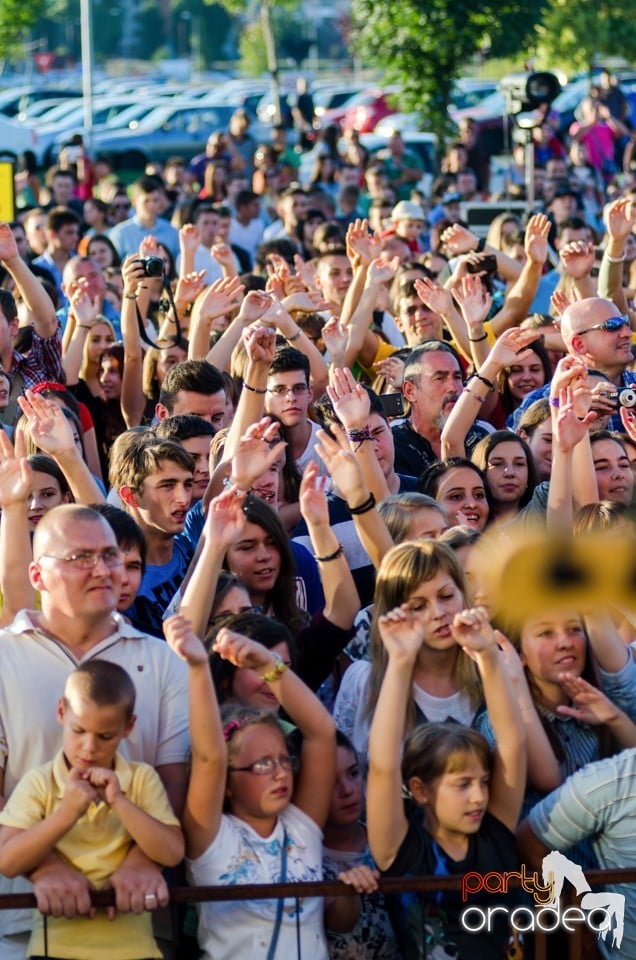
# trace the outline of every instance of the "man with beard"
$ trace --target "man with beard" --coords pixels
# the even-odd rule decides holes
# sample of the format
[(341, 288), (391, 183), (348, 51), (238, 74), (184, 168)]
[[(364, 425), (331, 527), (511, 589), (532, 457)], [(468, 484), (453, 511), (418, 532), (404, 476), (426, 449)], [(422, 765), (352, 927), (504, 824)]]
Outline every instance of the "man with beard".
[[(463, 374), (457, 355), (451, 347), (441, 340), (428, 340), (411, 351), (405, 365), (402, 389), (403, 395), (410, 405), (410, 415), (406, 420), (393, 428), (395, 451), (395, 471), (401, 474), (419, 476), (427, 466), (441, 457), (441, 431), (463, 388)], [(488, 431), (474, 423), (466, 437), (466, 447), (469, 456), (473, 447)]]

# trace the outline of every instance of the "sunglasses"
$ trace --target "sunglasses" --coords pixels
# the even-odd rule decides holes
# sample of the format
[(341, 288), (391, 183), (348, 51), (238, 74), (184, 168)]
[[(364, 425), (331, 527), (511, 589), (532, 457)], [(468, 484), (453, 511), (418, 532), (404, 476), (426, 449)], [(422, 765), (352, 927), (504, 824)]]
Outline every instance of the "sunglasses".
[(595, 330), (599, 330), (609, 332), (615, 332), (619, 330), (624, 326), (629, 327), (631, 326), (629, 317), (626, 314), (621, 316), (613, 317), (602, 323), (596, 324), (577, 333), (584, 334)]

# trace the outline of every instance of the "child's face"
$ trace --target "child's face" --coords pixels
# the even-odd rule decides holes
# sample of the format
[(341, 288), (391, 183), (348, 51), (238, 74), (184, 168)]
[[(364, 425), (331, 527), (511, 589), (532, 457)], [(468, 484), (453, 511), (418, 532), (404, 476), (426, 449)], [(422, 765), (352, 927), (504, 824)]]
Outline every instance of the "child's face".
[(414, 512), (413, 516), (409, 525), (406, 539), (411, 540), (422, 538), (437, 539), (443, 531), (447, 529), (447, 525), (442, 515), (438, 510), (428, 507), (423, 507)]
[(455, 615), (463, 610), (465, 605), (463, 595), (450, 575), (444, 571), (439, 571), (432, 579), (422, 582), (408, 597), (408, 606), (416, 616), (424, 631), (423, 646), (436, 651), (445, 651), (456, 646), (451, 630), (451, 625)]
[[(269, 685), (263, 681), (256, 671), (246, 668), (239, 668), (235, 672), (231, 690), (232, 698), (238, 701), (243, 705), (257, 709), (268, 709), (276, 713), (279, 709), (279, 702), (273, 693)], [(289, 665), (292, 661), (287, 643), (281, 642), (271, 648), (272, 652), (278, 653), (285, 663)]]
[(420, 789), (416, 790), (413, 784), (409, 784), (419, 802), (423, 804), (427, 819), (427, 825), (437, 840), (452, 839), (476, 833), (481, 825), (489, 800), (489, 774), (476, 754), (467, 753), (459, 769), (446, 772), (428, 785), (420, 784)]
[(118, 612), (124, 612), (134, 601), (139, 590), (143, 574), (143, 566), (141, 554), (137, 546), (132, 546), (127, 548), (122, 547), (123, 564), (122, 567), (122, 581), (117, 608)]
[(112, 769), (116, 752), (121, 740), (129, 735), (134, 725), (134, 718), (127, 719), (124, 707), (120, 704), (109, 706), (99, 706), (92, 701), (75, 695), (70, 702), (62, 698), (58, 701), (57, 714), (58, 722), (63, 726), (63, 751), (69, 766), (81, 769), (96, 767)]
[(235, 748), (231, 755), (229, 767), (227, 793), (232, 814), (253, 826), (257, 831), (265, 829), (269, 833), (273, 827), (272, 821), (290, 804), (293, 788), (293, 775), (291, 770), (284, 770), (278, 762), (273, 773), (264, 775), (235, 769), (247, 766), (264, 758), (280, 759), (289, 755), (282, 733), (273, 727), (265, 724), (256, 724), (245, 728), (234, 736)]
[(361, 817), (363, 805), (363, 782), (361, 769), (355, 754), (346, 747), (337, 747), (337, 762), (336, 781), (328, 815), (328, 824), (335, 826), (348, 826), (357, 822)]
[(532, 618), (525, 623), (521, 632), (521, 651), (522, 661), (538, 685), (553, 684), (558, 685), (558, 675), (563, 671), (580, 677), (584, 668), (586, 656), (586, 640), (581, 619), (575, 610), (562, 613), (549, 612)]

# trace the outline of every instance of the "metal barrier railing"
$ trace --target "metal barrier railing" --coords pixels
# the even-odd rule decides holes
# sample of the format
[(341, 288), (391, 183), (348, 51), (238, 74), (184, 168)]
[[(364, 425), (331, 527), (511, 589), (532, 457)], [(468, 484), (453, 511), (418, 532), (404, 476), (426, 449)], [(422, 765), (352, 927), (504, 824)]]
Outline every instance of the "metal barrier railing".
[[(229, 886), (182, 886), (170, 888), (170, 901), (178, 904), (212, 901), (232, 901), (266, 899), (303, 899), (309, 897), (355, 896), (355, 892), (350, 886), (335, 880), (328, 881), (273, 883), (269, 884), (244, 884)], [(381, 878), (378, 882), (378, 892), (384, 894), (396, 894), (404, 892), (429, 892), (461, 890), (463, 876), (421, 876), (415, 877)], [(587, 870), (584, 874), (591, 887), (612, 883), (629, 884), (636, 883), (636, 868), (604, 870)], [(36, 897), (31, 893), (0, 894), (0, 910), (36, 908)], [(110, 889), (101, 891), (91, 891), (91, 902), (94, 907), (115, 906), (115, 892)], [(568, 939), (568, 960), (581, 960), (581, 936), (580, 931)], [(545, 960), (547, 937), (540, 930), (535, 933), (535, 960)], [(568, 905), (575, 903), (575, 890), (569, 890), (563, 895)], [(521, 888), (521, 881), (510, 879), (507, 886), (511, 889)], [(493, 899), (498, 895), (493, 892)]]

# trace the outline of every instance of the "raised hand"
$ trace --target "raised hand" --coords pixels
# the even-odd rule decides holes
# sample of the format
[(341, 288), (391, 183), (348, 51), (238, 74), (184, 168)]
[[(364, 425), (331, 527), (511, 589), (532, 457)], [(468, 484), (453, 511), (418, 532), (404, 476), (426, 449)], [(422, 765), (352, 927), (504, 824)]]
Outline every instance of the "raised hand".
[(416, 614), (406, 603), (379, 617), (378, 626), (381, 639), (390, 661), (409, 666), (414, 665), (423, 642), (424, 636), (424, 629)]
[(329, 526), (329, 511), (327, 497), (328, 478), (319, 474), (319, 467), (314, 461), (310, 461), (305, 470), (302, 477), (299, 494), (300, 511), (307, 524)]
[(381, 285), (390, 281), (394, 278), (400, 264), (398, 256), (387, 262), (381, 258), (377, 258), (370, 262), (367, 279), (367, 283), (372, 284)]
[(558, 397), (561, 390), (565, 389), (577, 380), (586, 380), (588, 372), (586, 366), (580, 358), (571, 355), (567, 355), (559, 360), (555, 369), (550, 385), (550, 397)]
[(346, 430), (360, 429), (367, 425), (370, 413), (370, 400), (369, 395), (362, 385), (357, 382), (348, 368), (337, 368), (332, 371), (331, 384), (327, 386), (326, 391), (336, 413)]
[(520, 355), (530, 344), (537, 340), (537, 332), (534, 330), (529, 330), (518, 327), (512, 327), (503, 332), (496, 341), (489, 356), (501, 365), (502, 369), (514, 363), (519, 359)]
[[(260, 326), (249, 326), (244, 329), (242, 333), (242, 338), (248, 358), (254, 364), (260, 364), (269, 367), (273, 361), (276, 347), (276, 331), (268, 327)], [(252, 295), (251, 292), (248, 297)]]
[(201, 316), (207, 319), (214, 319), (231, 311), (242, 296), (244, 289), (238, 277), (231, 277), (217, 280), (209, 287), (199, 302), (198, 309)]
[(190, 303), (194, 303), (197, 297), (205, 287), (206, 270), (195, 271), (179, 277), (174, 296), (176, 306), (185, 306)]
[(607, 229), (609, 234), (612, 238), (623, 242), (632, 229), (636, 221), (636, 204), (633, 200), (625, 198), (620, 198), (610, 205), (607, 209), (606, 217), (607, 221)]
[(71, 426), (57, 403), (27, 389), (24, 396), (18, 398), (18, 402), (23, 413), (28, 419), (31, 436), (35, 444), (45, 453), (55, 458), (73, 453), (76, 449)]
[(557, 679), (559, 684), (573, 702), (572, 706), (557, 706), (557, 711), (560, 715), (572, 717), (582, 723), (596, 725), (610, 723), (619, 716), (620, 711), (598, 688), (593, 686), (582, 678), (568, 673), (559, 673)]
[(139, 255), (143, 258), (151, 256), (158, 256), (158, 241), (153, 235), (146, 235), (140, 243), (139, 251)]
[(278, 662), (269, 649), (257, 642), (225, 628), (221, 628), (211, 649), (223, 659), (227, 660), (239, 668), (244, 668), (267, 672)]
[(369, 490), (364, 480), (361, 468), (355, 456), (348, 446), (344, 431), (339, 425), (333, 424), (330, 427), (333, 437), (322, 430), (317, 433), (315, 449), (333, 480), (338, 490), (349, 504), (355, 506), (367, 501), (369, 494)]
[(444, 231), (440, 238), (447, 251), (453, 256), (457, 256), (470, 253), (476, 249), (478, 244), (478, 237), (465, 227), (458, 224), (453, 224)]
[(524, 242), (524, 247), (526, 254), (530, 260), (537, 264), (543, 265), (547, 259), (548, 245), (548, 240), (551, 224), (547, 217), (543, 214), (534, 214), (530, 219), (526, 227)]
[(246, 495), (245, 491), (239, 489), (236, 485), (232, 485), (212, 500), (209, 505), (205, 523), (206, 536), (210, 537), (220, 548), (227, 548), (237, 541), (243, 533), (247, 521), (244, 512), (244, 506)]
[(316, 276), (314, 268), (304, 261), (300, 255), (296, 254), (294, 257), (294, 266), (297, 276), (302, 279), (305, 285), (315, 290), (317, 289), (315, 280)]
[[(596, 421), (598, 415), (594, 410), (585, 414), (583, 418), (579, 417), (575, 399), (575, 386), (569, 386), (559, 391), (558, 398), (559, 404), (558, 408), (552, 406), (552, 418), (554, 441), (562, 452), (569, 452), (584, 438), (591, 425)], [(584, 382), (586, 389), (591, 397), (591, 392)]]
[(352, 262), (356, 261), (363, 266), (368, 266), (372, 260), (380, 256), (381, 250), (381, 242), (379, 238), (372, 235), (368, 228), (368, 221), (364, 219), (357, 219), (347, 228), (346, 240), (347, 255)]
[(560, 251), (559, 255), (565, 269), (568, 274), (575, 279), (580, 279), (589, 275), (595, 263), (595, 253), (594, 246), (591, 242), (583, 241), (575, 241), (565, 245)]
[(559, 317), (564, 313), (565, 309), (577, 300), (574, 291), (570, 297), (564, 291), (556, 290), (551, 296), (550, 301), (553, 315)]
[(98, 293), (92, 300), (84, 284), (77, 282), (73, 287), (70, 297), (70, 304), (71, 310), (78, 324), (83, 326), (92, 327), (95, 323), (101, 307), (101, 298)]
[(435, 313), (441, 316), (447, 315), (452, 309), (452, 298), (451, 293), (439, 284), (429, 278), (415, 279), (414, 285), (419, 298), (427, 307)]
[(18, 258), (19, 254), (14, 236), (8, 224), (2, 223), (0, 226), (0, 260), (7, 262)]
[(477, 607), (467, 609), (455, 615), (451, 627), (451, 631), (456, 643), (467, 653), (471, 656), (478, 654), (491, 647), (496, 646), (495, 634), (490, 622), (489, 614), (485, 607)]
[(183, 660), (190, 665), (206, 664), (208, 660), (208, 655), (202, 641), (193, 631), (190, 621), (180, 614), (176, 614), (163, 621), (163, 630), (167, 641), (172, 650)]
[(402, 387), (405, 364), (399, 357), (392, 356), (376, 362), (373, 367), (377, 374), (384, 377), (387, 383), (398, 390)]
[(339, 873), (337, 879), (351, 887), (359, 894), (370, 894), (376, 891), (378, 888), (379, 871), (372, 869), (364, 864)]
[(271, 307), (273, 300), (272, 296), (264, 291), (250, 291), (244, 299), (239, 310), (239, 316), (242, 322), (247, 325), (261, 319)]
[(224, 267), (231, 269), (235, 268), (234, 254), (230, 246), (222, 243), (216, 243), (211, 247), (210, 252), (214, 260)]
[(179, 244), (182, 254), (187, 251), (195, 252), (201, 241), (201, 235), (198, 227), (192, 224), (186, 224), (179, 229)]
[(284, 307), (288, 312), (297, 311), (305, 313), (311, 313), (328, 309), (330, 303), (323, 298), (321, 294), (315, 291), (308, 291), (304, 289), (285, 297)]
[(250, 489), (255, 480), (269, 470), (284, 453), (286, 442), (278, 439), (279, 423), (272, 420), (268, 417), (264, 417), (257, 423), (251, 424), (244, 435), (239, 441), (236, 452), (232, 460), (232, 481), (241, 490), (246, 491)]
[(329, 354), (332, 359), (339, 356), (344, 356), (348, 341), (348, 334), (347, 329), (342, 326), (340, 319), (336, 316), (331, 316), (322, 328), (321, 337)]
[(29, 500), (32, 483), (32, 471), (25, 455), (25, 445), (23, 431), (17, 431), (15, 435), (15, 452), (5, 431), (0, 428), (0, 509), (5, 510), (14, 505), (21, 505), (25, 507)]
[(492, 305), (492, 297), (482, 283), (479, 277), (473, 274), (466, 274), (462, 279), (461, 284), (454, 288), (453, 295), (457, 303), (470, 332), (472, 328), (484, 323), (488, 316)]

